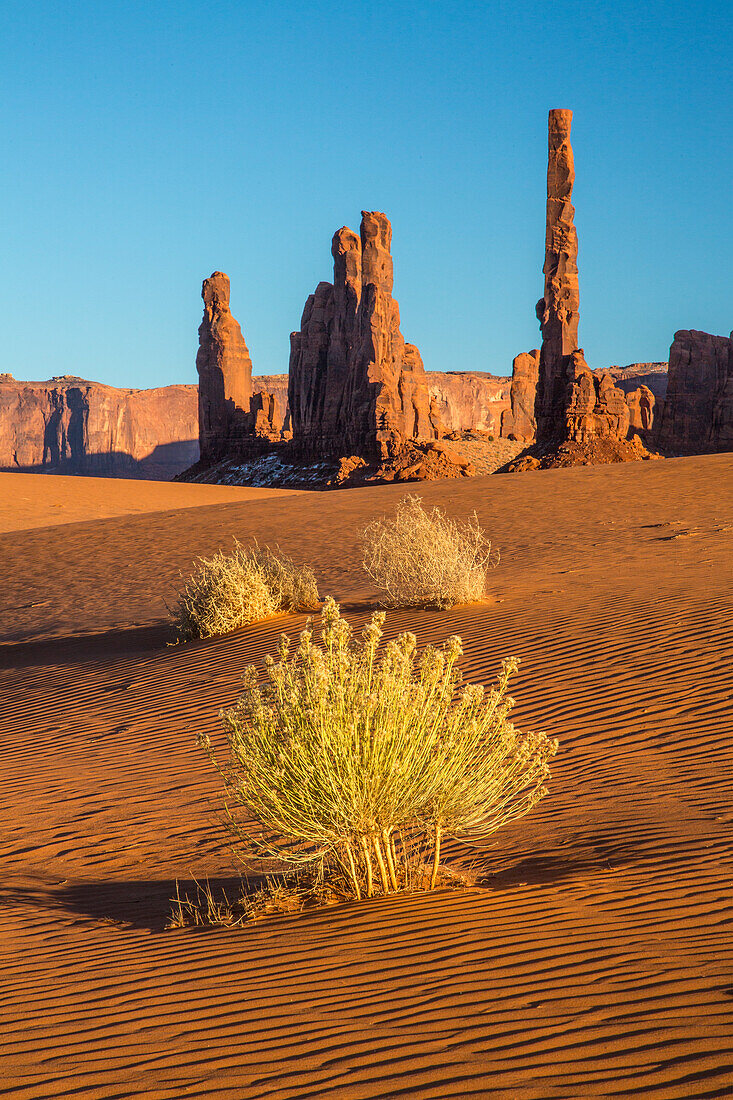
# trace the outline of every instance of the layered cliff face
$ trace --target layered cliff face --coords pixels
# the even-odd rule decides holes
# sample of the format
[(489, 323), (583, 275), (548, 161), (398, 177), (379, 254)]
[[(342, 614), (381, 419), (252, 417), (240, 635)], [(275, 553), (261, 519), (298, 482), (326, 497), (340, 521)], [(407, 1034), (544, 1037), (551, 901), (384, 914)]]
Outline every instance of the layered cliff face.
[(121, 389), (76, 378), (59, 378), (44, 382), (22, 382), (4, 374), (0, 379), (0, 468), (29, 471), (169, 479), (198, 459), (197, 387), (184, 385), (145, 390)]
[(659, 447), (672, 453), (698, 453), (706, 451), (724, 451), (733, 449), (733, 337), (716, 336), (694, 330), (680, 330), (675, 335), (670, 351), (668, 385), (664, 408), (658, 428), (657, 439)]
[(359, 236), (345, 227), (335, 233), (332, 243), (334, 283), (321, 282), (306, 303), (299, 331), (292, 334), (289, 373), (289, 403), (294, 446), (303, 454), (360, 454), (384, 460), (397, 454), (408, 440), (435, 440), (441, 432), (435, 409), (432, 414), (425, 370), (417, 347), (406, 343), (400, 329), (399, 307), (393, 296), (393, 266), (391, 254), (391, 225), (383, 213), (363, 211)]
[(652, 393), (657, 404), (663, 401), (666, 395), (668, 379), (668, 362), (637, 363), (631, 364), (624, 367), (612, 366), (608, 369), (614, 380), (614, 384), (628, 394), (642, 386), (647, 387)]
[(215, 272), (203, 282), (204, 315), (199, 330), (199, 348), (195, 364), (199, 377), (199, 434), (201, 457), (203, 461), (211, 461), (231, 451), (244, 434), (251, 433), (250, 408), (252, 393), (252, 363), (240, 326), (230, 312), (230, 280), (223, 272)]

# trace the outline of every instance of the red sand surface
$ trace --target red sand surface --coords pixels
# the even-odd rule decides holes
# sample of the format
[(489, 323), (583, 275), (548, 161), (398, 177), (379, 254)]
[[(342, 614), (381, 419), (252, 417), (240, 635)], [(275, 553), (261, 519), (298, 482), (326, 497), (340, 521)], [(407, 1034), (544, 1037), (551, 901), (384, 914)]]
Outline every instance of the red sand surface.
[[(38, 474), (0, 473), (0, 532), (5, 532), (120, 516), (251, 500), (259, 500), (272, 495), (273, 490), (256, 488), (237, 488), (225, 486), (204, 487), (183, 483), (66, 476), (47, 476), (42, 485), (37, 485)], [(113, 483), (120, 480), (119, 488)]]
[(272, 651), (280, 630), (299, 630), (303, 616), (272, 620), (224, 638), (166, 648), (165, 605), (179, 568), (236, 537), (274, 543), (316, 568), (323, 592), (336, 595), (355, 622), (367, 615), (375, 596), (360, 568), (357, 531), (367, 520), (392, 508), (405, 489), (389, 486), (329, 494), (286, 494), (158, 484), (144, 511), (132, 505), (141, 483), (73, 479), (62, 526), (53, 518), (61, 479), (5, 475), (1, 489), (25, 497), (22, 526), (0, 535), (0, 751), (2, 1096), (25, 1097), (448, 1097), (729, 1096), (733, 1088), (733, 986), (731, 928), (733, 809), (733, 454), (650, 463), (563, 470), (424, 485), (422, 497), (462, 517), (474, 509), (502, 554), (488, 604), (445, 612), (399, 611), (388, 616), (389, 632), (412, 628), (422, 643), (463, 635), (467, 677), (488, 683), (504, 654), (522, 657), (515, 720), (561, 738), (548, 797), (531, 815), (497, 835), (484, 856), (493, 874), (484, 888), (365, 902), (230, 930), (163, 931), (175, 878), (233, 879), (226, 839), (212, 820), (220, 783), (194, 741), (199, 730), (217, 733), (217, 708), (236, 699), (243, 667)]

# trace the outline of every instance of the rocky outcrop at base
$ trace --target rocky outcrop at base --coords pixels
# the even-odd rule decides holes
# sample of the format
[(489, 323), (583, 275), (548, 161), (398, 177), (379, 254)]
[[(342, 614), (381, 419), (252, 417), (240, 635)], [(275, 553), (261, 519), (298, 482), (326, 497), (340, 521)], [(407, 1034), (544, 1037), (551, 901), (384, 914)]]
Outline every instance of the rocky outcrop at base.
[(641, 386), (627, 393), (626, 400), (629, 412), (629, 434), (636, 434), (644, 433), (648, 435), (653, 429), (655, 417), (655, 410), (658, 406), (654, 394), (650, 388), (645, 385)]
[(540, 350), (536, 349), (516, 356), (513, 361), (510, 394), (510, 408), (501, 414), (501, 435), (506, 438), (529, 442), (535, 439), (537, 426), (535, 408), (540, 358)]
[[(610, 371), (591, 371), (578, 344), (579, 303), (578, 244), (572, 201), (574, 162), (570, 138), (572, 111), (558, 109), (549, 111), (544, 293), (536, 308), (543, 338), (540, 354), (535, 400), (536, 440), (531, 458), (539, 465), (566, 465), (575, 457), (578, 462), (627, 460), (639, 457), (637, 444), (628, 444), (632, 415), (623, 390), (617, 387)], [(525, 386), (524, 405), (528, 407), (532, 388), (530, 379)], [(525, 410), (524, 423), (529, 419)]]
[(523, 472), (540, 469), (562, 468), (583, 465), (593, 465), (623, 463), (633, 461), (645, 461), (661, 458), (659, 454), (647, 449), (640, 437), (636, 436), (627, 441), (606, 437), (591, 437), (582, 442), (567, 441), (544, 453), (530, 449), (508, 463), (498, 472), (506, 473)]

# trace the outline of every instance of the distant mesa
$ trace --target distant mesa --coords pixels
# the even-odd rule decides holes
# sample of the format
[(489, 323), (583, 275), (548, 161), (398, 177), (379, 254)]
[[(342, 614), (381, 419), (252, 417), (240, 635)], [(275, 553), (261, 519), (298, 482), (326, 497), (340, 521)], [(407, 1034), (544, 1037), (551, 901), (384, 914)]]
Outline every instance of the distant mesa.
[(71, 376), (59, 376), (45, 382), (24, 382), (0, 374), (0, 469), (33, 472), (169, 480), (198, 458), (198, 424), (196, 387), (184, 385), (163, 387), (147, 390), (121, 389)]
[[(9, 373), (0, 374), (0, 470), (25, 472), (170, 480), (199, 460), (198, 386), (192, 385), (172, 385), (151, 389), (122, 389), (70, 375), (59, 376), (45, 381), (19, 381)], [(287, 403), (287, 375), (253, 378), (253, 401), (268, 402), (268, 410), (275, 405), (270, 417), (284, 416)]]

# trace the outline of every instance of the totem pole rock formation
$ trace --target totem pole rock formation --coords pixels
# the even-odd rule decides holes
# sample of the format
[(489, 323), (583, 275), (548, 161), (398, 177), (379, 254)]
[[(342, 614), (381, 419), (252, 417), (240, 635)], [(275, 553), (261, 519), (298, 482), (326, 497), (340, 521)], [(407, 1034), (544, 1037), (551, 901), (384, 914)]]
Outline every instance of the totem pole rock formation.
[(733, 449), (733, 337), (717, 336), (694, 330), (681, 330), (676, 333), (670, 350), (667, 394), (657, 432), (657, 442), (662, 449), (672, 453), (694, 453), (702, 451), (724, 451)]
[(200, 345), (196, 361), (199, 378), (199, 435), (202, 461), (212, 461), (232, 450), (238, 441), (250, 428), (250, 405), (252, 394), (252, 365), (248, 350), (239, 325), (232, 315), (229, 307), (230, 283), (228, 275), (217, 271), (203, 282), (204, 317), (198, 331)]
[(574, 208), (571, 201), (574, 178), (574, 161), (570, 137), (572, 111), (558, 109), (549, 111), (545, 259), (543, 269), (545, 280), (544, 296), (537, 304), (536, 310), (543, 338), (540, 360), (536, 407), (538, 441), (542, 443), (556, 436), (563, 418), (567, 388), (566, 369), (570, 356), (578, 349), (579, 287), (577, 262), (578, 240), (574, 222)]
[(627, 438), (630, 417), (623, 393), (614, 386), (612, 375), (605, 373), (596, 374), (590, 370), (578, 345), (579, 287), (577, 262), (578, 242), (574, 222), (574, 208), (571, 201), (574, 178), (574, 163), (570, 137), (572, 114), (570, 110), (556, 109), (549, 112), (545, 261), (544, 265), (545, 291), (536, 308), (543, 336), (536, 397), (537, 444), (544, 449), (570, 442), (586, 444), (599, 437), (622, 440)]
[(359, 236), (346, 227), (337, 231), (332, 242), (334, 283), (321, 282), (306, 303), (299, 332), (292, 333), (288, 393), (294, 447), (304, 455), (340, 455), (357, 454), (384, 460), (396, 455), (408, 440), (433, 441), (441, 433), (434, 404), (433, 415), (426, 373), (417, 347), (406, 343), (400, 329), (399, 305), (393, 297), (393, 271), (390, 222), (383, 213), (363, 211)]

